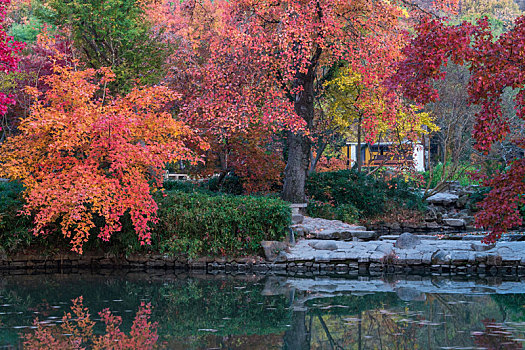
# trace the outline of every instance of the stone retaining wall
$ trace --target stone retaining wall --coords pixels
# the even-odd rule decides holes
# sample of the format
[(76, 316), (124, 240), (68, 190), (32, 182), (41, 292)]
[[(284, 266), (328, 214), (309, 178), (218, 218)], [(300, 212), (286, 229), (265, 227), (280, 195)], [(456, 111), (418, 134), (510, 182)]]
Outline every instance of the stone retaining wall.
[(301, 260), (278, 262), (268, 262), (259, 257), (253, 257), (229, 259), (217, 259), (207, 258), (188, 262), (179, 261), (172, 257), (161, 255), (146, 255), (123, 258), (118, 258), (105, 255), (87, 255), (81, 256), (70, 254), (48, 257), (33, 255), (18, 255), (0, 260), (0, 274), (64, 273), (74, 273), (87, 270), (108, 269), (122, 269), (132, 271), (198, 271), (213, 274), (268, 274), (309, 277), (322, 275), (343, 277), (348, 276), (393, 274), (435, 274), (525, 276), (525, 260), (504, 260), (498, 255), (488, 255), (483, 259), (472, 259), (460, 257), (438, 263), (429, 263), (396, 257), (389, 259), (378, 260), (374, 258), (361, 258), (320, 262), (313, 260)]

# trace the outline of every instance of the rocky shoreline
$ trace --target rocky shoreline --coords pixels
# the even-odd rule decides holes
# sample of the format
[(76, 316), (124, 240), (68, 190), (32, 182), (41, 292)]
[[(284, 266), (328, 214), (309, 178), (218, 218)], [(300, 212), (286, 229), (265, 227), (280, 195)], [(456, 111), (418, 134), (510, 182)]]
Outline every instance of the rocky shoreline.
[[(0, 259), (0, 272), (6, 274), (24, 274), (56, 272), (73, 273), (83, 270), (110, 269), (125, 269), (133, 271), (163, 270), (170, 271), (199, 271), (214, 274), (269, 274), (299, 276), (331, 275), (336, 276), (357, 276), (389, 274), (440, 274), (525, 276), (525, 241), (501, 241), (490, 247), (480, 242), (480, 236), (464, 236), (462, 240), (440, 239), (429, 236), (415, 236), (407, 233), (399, 236), (385, 236), (381, 240), (367, 241), (343, 241), (312, 239), (299, 240), (294, 246), (283, 245), (275, 254), (273, 261), (259, 257), (223, 258), (202, 258), (190, 261), (186, 261), (165, 255), (155, 254), (136, 255), (127, 257), (119, 257), (101, 254), (86, 254), (81, 256), (71, 253), (45, 257), (33, 254), (18, 254)], [(522, 236), (508, 236), (514, 239)]]

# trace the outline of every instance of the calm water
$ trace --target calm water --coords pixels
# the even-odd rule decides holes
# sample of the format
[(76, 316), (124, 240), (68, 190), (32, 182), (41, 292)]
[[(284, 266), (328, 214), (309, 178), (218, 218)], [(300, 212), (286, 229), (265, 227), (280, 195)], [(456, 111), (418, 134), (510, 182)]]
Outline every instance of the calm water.
[(65, 312), (70, 312), (72, 300), (82, 296), (84, 305), (97, 323), (93, 332), (100, 333), (105, 330), (97, 313), (108, 307), (112, 314), (122, 317), (122, 331), (129, 332), (134, 317), (143, 301), (152, 305), (151, 320), (158, 322), (159, 348), (176, 349), (521, 349), (525, 341), (525, 293), (525, 283), (495, 278), (487, 280), (451, 280), (439, 277), (428, 278), (388, 279), (367, 278), (343, 279), (320, 278), (316, 279), (209, 276), (160, 276), (128, 274), (124, 276), (76, 275), (5, 276), (0, 281), (0, 349), (21, 348), (20, 335), (35, 332), (34, 320), (37, 316), (43, 328), (58, 330)]

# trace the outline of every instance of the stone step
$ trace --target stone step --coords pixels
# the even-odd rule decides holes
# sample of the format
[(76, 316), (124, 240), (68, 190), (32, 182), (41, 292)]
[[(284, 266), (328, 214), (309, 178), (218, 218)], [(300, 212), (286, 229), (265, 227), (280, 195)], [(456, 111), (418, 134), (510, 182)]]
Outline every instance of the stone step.
[[(379, 237), (380, 242), (381, 241), (394, 240), (394, 241), (398, 239), (400, 235), (383, 235)], [(437, 236), (429, 235), (414, 235), (420, 239), (425, 240), (436, 240), (440, 237)]]

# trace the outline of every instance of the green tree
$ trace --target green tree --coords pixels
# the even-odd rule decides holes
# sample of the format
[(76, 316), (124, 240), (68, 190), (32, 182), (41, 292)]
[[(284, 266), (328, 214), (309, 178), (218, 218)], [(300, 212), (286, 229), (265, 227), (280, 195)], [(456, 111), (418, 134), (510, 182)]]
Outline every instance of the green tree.
[(114, 92), (128, 92), (138, 78), (141, 84), (156, 84), (164, 75), (162, 67), (167, 54), (167, 47), (157, 38), (161, 33), (154, 31), (145, 13), (145, 8), (148, 4), (138, 0), (52, 0), (47, 4), (51, 11), (42, 12), (42, 19), (54, 24), (59, 28), (67, 28), (71, 34), (76, 49), (80, 59), (87, 67), (97, 69), (109, 66), (116, 75), (116, 79), (110, 87)]

